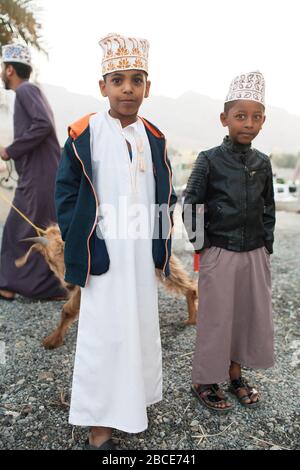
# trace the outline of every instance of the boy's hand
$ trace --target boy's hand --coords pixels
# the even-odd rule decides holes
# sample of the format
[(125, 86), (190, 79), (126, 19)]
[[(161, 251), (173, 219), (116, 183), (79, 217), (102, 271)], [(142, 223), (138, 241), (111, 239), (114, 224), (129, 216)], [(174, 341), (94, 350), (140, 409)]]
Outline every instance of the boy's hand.
[(2, 160), (6, 161), (10, 160), (10, 157), (8, 156), (4, 147), (0, 146), (0, 156)]

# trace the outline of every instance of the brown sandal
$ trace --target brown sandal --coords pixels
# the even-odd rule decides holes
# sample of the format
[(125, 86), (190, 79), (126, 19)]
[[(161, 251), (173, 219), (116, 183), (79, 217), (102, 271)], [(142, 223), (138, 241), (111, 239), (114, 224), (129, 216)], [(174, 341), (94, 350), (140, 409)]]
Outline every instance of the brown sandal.
[[(236, 397), (242, 406), (250, 408), (254, 408), (260, 406), (260, 397), (259, 393), (253, 386), (249, 385), (247, 381), (243, 377), (239, 377), (239, 378), (235, 380), (231, 380), (231, 384), (228, 390), (231, 393)], [(240, 396), (240, 389), (246, 389), (246, 393)], [(254, 397), (258, 399), (256, 401), (252, 401)], [(250, 403), (246, 402), (250, 399)]]
[[(207, 384), (196, 387), (192, 384), (191, 389), (192, 393), (196, 396), (200, 403), (211, 410), (215, 411), (219, 413), (226, 413), (231, 410), (233, 405), (226, 400), (226, 397), (217, 384)], [(225, 404), (225, 407), (217, 406), (221, 404)]]

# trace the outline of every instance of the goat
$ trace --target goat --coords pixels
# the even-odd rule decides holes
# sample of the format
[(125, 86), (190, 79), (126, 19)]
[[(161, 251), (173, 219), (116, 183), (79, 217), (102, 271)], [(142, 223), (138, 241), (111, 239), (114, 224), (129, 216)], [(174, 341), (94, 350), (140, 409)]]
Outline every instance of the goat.
[[(33, 244), (24, 256), (16, 261), (16, 266), (20, 267), (25, 265), (33, 250), (40, 252), (43, 256), (48, 265), (60, 282), (63, 288), (65, 288), (68, 294), (68, 298), (62, 309), (60, 321), (56, 329), (48, 336), (43, 341), (44, 347), (48, 349), (55, 349), (63, 344), (64, 337), (71, 324), (73, 323), (79, 314), (81, 290), (79, 286), (73, 285), (65, 282), (64, 277), (65, 272), (64, 257), (64, 243), (62, 239), (58, 225), (56, 224), (48, 227), (43, 237), (36, 237), (24, 240), (33, 242)], [(188, 309), (188, 319), (184, 322), (187, 326), (196, 324), (197, 301), (198, 297), (197, 286), (197, 282), (189, 277), (182, 264), (176, 256), (172, 255), (170, 258), (170, 276), (166, 278), (162, 276), (161, 271), (156, 270), (157, 276), (167, 290), (177, 295), (185, 295)]]

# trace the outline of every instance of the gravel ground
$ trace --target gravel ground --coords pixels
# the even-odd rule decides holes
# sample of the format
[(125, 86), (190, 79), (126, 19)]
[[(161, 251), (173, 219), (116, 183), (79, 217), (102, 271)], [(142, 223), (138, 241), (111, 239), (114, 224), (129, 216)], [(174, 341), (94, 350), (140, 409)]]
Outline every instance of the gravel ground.
[[(276, 336), (276, 366), (268, 371), (247, 371), (246, 376), (258, 386), (263, 396), (262, 406), (256, 410), (243, 409), (233, 398), (234, 408), (230, 414), (219, 416), (202, 407), (190, 394), (191, 359), (195, 337), (195, 327), (183, 327), (182, 322), (186, 317), (185, 299), (172, 297), (160, 288), (160, 312), (164, 362), (164, 402), (149, 409), (149, 429), (144, 433), (132, 436), (117, 432), (115, 436), (122, 448), (135, 449), (296, 449), (300, 449), (300, 417), (299, 413), (300, 357), (299, 311), (300, 301), (300, 216), (293, 214), (278, 213), (280, 222), (277, 231), (275, 253), (272, 258), (273, 280), (273, 296)], [(0, 449), (81, 449), (86, 437), (87, 429), (68, 426), (68, 408), (77, 326), (73, 325), (63, 347), (54, 351), (45, 351), (41, 345), (41, 339), (53, 330), (60, 316), (61, 302), (34, 302), (18, 297), (16, 301), (11, 303), (0, 301)], [(192, 270), (192, 255), (180, 251), (179, 256), (190, 271)], [(5, 362), (3, 355), (5, 346)]]

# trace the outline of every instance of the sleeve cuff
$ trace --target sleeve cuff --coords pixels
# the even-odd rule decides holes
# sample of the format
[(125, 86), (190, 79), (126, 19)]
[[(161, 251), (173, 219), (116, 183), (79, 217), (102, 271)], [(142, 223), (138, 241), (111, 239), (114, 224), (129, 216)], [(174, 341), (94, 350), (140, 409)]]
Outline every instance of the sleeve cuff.
[(273, 252), (273, 243), (271, 242), (265, 241), (265, 247), (271, 255)]

